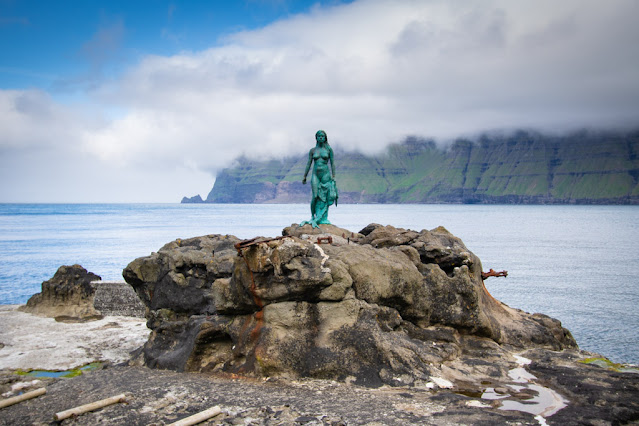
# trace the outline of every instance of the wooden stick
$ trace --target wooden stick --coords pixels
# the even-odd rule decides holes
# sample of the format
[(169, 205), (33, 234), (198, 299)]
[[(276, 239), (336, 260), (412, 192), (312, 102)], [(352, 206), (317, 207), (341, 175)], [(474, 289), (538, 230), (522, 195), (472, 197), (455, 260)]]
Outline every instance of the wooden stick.
[(38, 389), (13, 397), (2, 400), (0, 400), (0, 409), (4, 408), (35, 397), (42, 395), (46, 393), (46, 388), (38, 388)]
[(54, 420), (59, 421), (70, 417), (80, 415), (92, 411), (117, 403), (122, 402), (126, 402), (126, 394), (121, 394), (116, 396), (102, 400), (80, 406), (57, 413), (54, 416)]
[(206, 410), (196, 414), (173, 423), (168, 426), (188, 426), (195, 425), (211, 418), (221, 413), (221, 409), (219, 406), (215, 406)]

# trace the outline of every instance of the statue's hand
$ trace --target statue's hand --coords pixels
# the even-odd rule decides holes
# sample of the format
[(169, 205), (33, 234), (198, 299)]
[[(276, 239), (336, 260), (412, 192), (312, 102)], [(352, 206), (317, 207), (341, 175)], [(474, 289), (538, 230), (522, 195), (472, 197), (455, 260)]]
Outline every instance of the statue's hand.
[(307, 183), (306, 176), (304, 179), (303, 177), (302, 183), (305, 184)]

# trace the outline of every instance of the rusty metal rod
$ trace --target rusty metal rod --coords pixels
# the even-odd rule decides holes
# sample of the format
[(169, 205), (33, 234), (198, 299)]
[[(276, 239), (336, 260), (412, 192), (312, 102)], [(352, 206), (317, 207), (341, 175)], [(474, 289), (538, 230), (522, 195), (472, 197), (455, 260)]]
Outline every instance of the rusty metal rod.
[(257, 237), (250, 239), (241, 241), (233, 245), (240, 254), (241, 249), (249, 247), (255, 245), (263, 243), (267, 243), (273, 241), (281, 240), (287, 238), (291, 238), (288, 236), (279, 236), (281, 237), (268, 238), (257, 240), (262, 237)]
[(492, 269), (491, 269), (487, 272), (482, 272), (481, 274), (482, 280), (484, 280), (490, 277), (507, 277), (509, 272), (505, 270), (497, 272)]
[(318, 237), (317, 240), (317, 244), (331, 244), (333, 243), (333, 239), (332, 236), (328, 236), (324, 237)]

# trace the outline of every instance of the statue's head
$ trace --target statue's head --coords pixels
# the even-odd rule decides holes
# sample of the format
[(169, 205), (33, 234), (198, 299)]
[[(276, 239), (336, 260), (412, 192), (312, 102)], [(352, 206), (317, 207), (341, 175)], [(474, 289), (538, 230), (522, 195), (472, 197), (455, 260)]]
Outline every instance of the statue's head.
[[(327, 142), (327, 137), (326, 132), (322, 130), (318, 130), (316, 133), (315, 137), (317, 142)], [(324, 138), (323, 139), (323, 140), (320, 139)]]

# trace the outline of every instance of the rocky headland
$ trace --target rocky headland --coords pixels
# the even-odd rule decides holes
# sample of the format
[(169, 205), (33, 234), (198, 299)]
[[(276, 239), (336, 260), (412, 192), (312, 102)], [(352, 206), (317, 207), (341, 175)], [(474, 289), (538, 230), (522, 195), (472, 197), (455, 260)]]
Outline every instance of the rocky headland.
[[(341, 203), (471, 203), (494, 204), (639, 204), (639, 132), (583, 131), (559, 136), (521, 130), (510, 134), (485, 134), (473, 139), (459, 139), (448, 145), (439, 145), (430, 140), (411, 137), (400, 143), (391, 145), (383, 152), (374, 155), (337, 150), (335, 155)], [(259, 160), (242, 157), (217, 174), (213, 188), (205, 199), (198, 196), (185, 198), (181, 202), (234, 203), (307, 203), (309, 190), (301, 182), (307, 158), (306, 153), (281, 159)]]
[[(356, 233), (327, 224), (316, 229), (294, 225), (284, 229), (281, 237), (241, 240), (231, 235), (211, 235), (170, 242), (151, 255), (133, 260), (122, 273), (146, 308), (148, 341), (124, 364), (114, 365), (103, 359), (104, 367), (76, 378), (49, 380), (47, 396), (1, 410), (0, 424), (39, 422), (48, 411), (69, 408), (66, 398), (87, 402), (128, 391), (129, 407), (119, 404), (69, 422), (124, 424), (166, 424), (217, 404), (224, 408), (211, 424), (555, 424), (620, 424), (639, 421), (639, 369), (613, 364), (600, 355), (579, 350), (569, 331), (557, 320), (541, 314), (530, 314), (507, 306), (493, 298), (484, 287), (481, 261), (457, 238), (441, 227), (420, 232), (373, 224)], [(55, 281), (82, 280), (82, 273), (67, 268)], [(19, 380), (5, 371), (3, 393)]]

